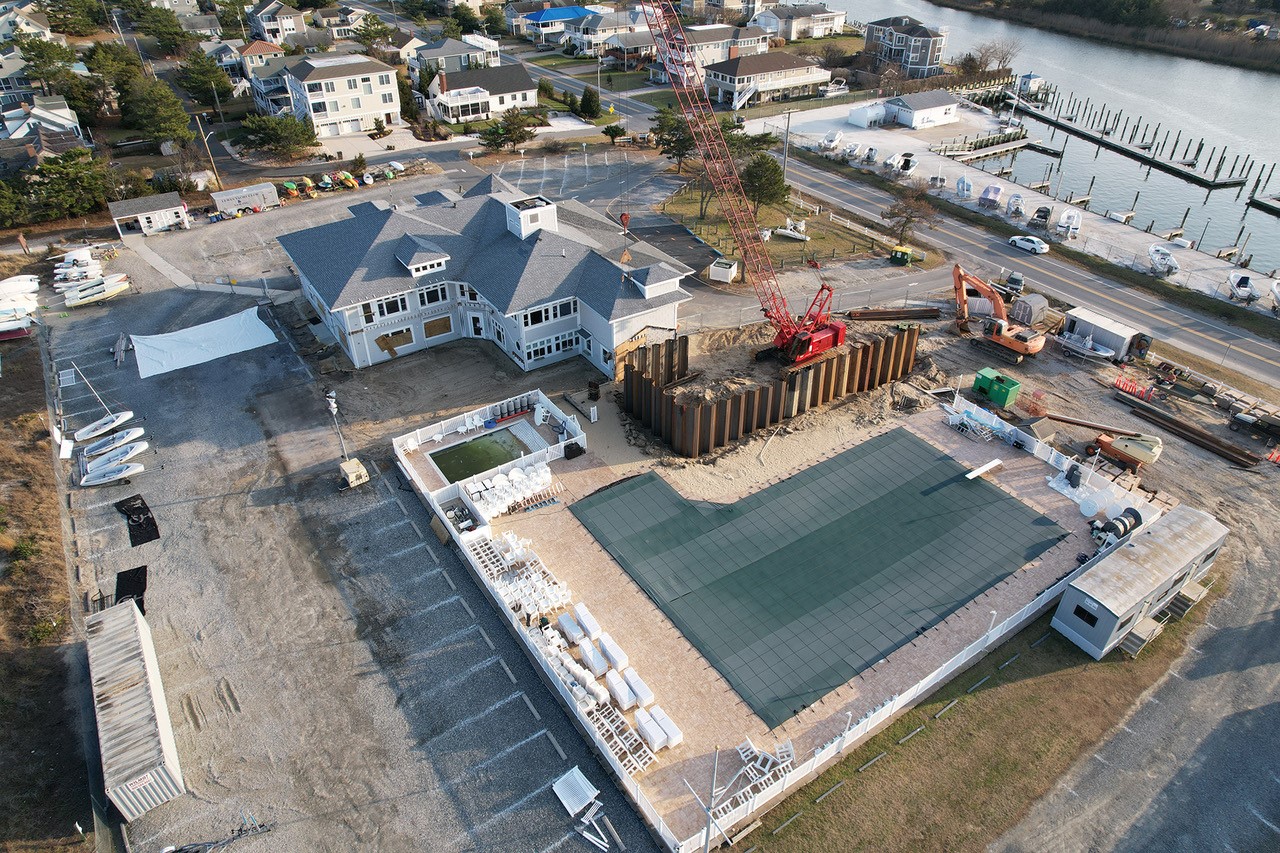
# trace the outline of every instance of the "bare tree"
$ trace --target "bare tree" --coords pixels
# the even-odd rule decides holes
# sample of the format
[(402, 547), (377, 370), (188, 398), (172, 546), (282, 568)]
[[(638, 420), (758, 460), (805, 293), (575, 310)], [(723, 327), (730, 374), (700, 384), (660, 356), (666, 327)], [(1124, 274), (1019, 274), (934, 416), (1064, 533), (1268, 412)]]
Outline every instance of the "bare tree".
[(929, 200), (927, 187), (922, 181), (915, 181), (907, 189), (890, 207), (881, 211), (880, 216), (888, 223), (891, 234), (901, 243), (909, 240), (915, 228), (919, 226), (934, 228), (940, 222), (940, 214)]
[(998, 49), (998, 40), (983, 42), (976, 45), (971, 53), (979, 66), (979, 70), (984, 71), (991, 67), (995, 60), (995, 55)]
[(844, 48), (837, 44), (831, 43), (823, 46), (820, 55), (821, 60), (824, 68), (831, 69), (840, 66), (847, 56), (847, 52)]
[(993, 42), (992, 58), (996, 68), (1010, 68), (1013, 62), (1024, 49), (1024, 44), (1020, 39), (1010, 36)]

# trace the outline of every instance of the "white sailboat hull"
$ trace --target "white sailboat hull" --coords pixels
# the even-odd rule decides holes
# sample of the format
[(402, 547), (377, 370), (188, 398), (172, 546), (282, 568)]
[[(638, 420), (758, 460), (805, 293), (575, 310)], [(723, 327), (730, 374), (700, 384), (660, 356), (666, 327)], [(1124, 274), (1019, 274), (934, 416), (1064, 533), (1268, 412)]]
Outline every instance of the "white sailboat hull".
[(113, 466), (122, 465), (145, 451), (149, 448), (149, 443), (145, 441), (137, 441), (122, 445), (108, 452), (89, 461), (86, 466), (86, 473), (90, 474), (98, 472)]
[(77, 430), (74, 434), (75, 442), (82, 442), (102, 435), (116, 428), (134, 417), (134, 412), (130, 410), (126, 410), (112, 414), (109, 414), (90, 424)]
[(126, 282), (118, 282), (112, 286), (105, 283), (67, 292), (65, 303), (68, 308), (78, 307), (108, 300), (113, 298), (128, 290), (130, 285)]
[(145, 468), (142, 464), (130, 462), (111, 466), (86, 474), (81, 480), (79, 486), (86, 487), (104, 485), (133, 477), (143, 472)]
[(84, 456), (92, 457), (108, 453), (124, 445), (135, 442), (144, 435), (144, 429), (140, 427), (135, 427), (103, 437), (83, 448)]

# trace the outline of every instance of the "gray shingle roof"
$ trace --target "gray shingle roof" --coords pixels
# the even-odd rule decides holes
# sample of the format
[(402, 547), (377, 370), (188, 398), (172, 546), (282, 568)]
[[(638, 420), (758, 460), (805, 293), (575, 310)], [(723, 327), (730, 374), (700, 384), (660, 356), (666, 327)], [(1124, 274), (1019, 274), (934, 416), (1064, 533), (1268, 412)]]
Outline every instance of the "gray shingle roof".
[[(507, 229), (505, 205), (492, 195), (480, 195), (437, 206), (395, 211), (368, 204), (352, 206), (353, 217), (277, 238), (301, 273), (327, 305), (336, 310), (409, 291), (437, 278), (467, 282), (503, 314), (512, 314), (549, 302), (575, 297), (606, 319), (617, 319), (690, 298), (682, 289), (646, 301), (633, 279), (636, 270), (663, 264), (675, 275), (686, 275), (692, 270), (644, 242), (627, 243), (616, 224), (574, 201), (557, 204), (558, 233), (541, 229), (522, 241)], [(447, 269), (438, 276), (413, 279), (398, 258), (413, 247), (449, 256)], [(618, 260), (625, 249), (632, 258), (625, 266)]]
[(766, 31), (757, 26), (735, 27), (724, 25), (712, 25), (686, 28), (685, 32), (687, 41), (692, 44), (703, 44), (731, 40), (740, 40), (748, 38), (760, 38), (768, 35)]
[(430, 59), (481, 53), (485, 52), (480, 48), (452, 38), (443, 38), (429, 43), (418, 49), (417, 54), (420, 58)]
[(113, 218), (120, 218), (136, 216), (171, 209), (177, 207), (182, 207), (183, 203), (177, 191), (156, 195), (139, 197), (108, 203), (110, 213)]
[(939, 89), (899, 96), (891, 99), (887, 102), (896, 106), (903, 106), (914, 111), (917, 110), (959, 104), (958, 100), (947, 91)]
[(770, 10), (779, 20), (807, 18), (817, 15), (833, 14), (833, 10), (821, 4), (793, 5), (792, 6), (780, 5)]
[(343, 56), (306, 57), (290, 69), (290, 74), (299, 80), (310, 81), (345, 78), (350, 76), (394, 72), (392, 67), (376, 60), (355, 54)]
[(426, 239), (407, 233), (398, 241), (394, 256), (403, 264), (407, 266), (412, 266), (438, 260), (448, 260), (449, 256), (442, 250), (438, 244)]
[(506, 65), (449, 73), (445, 77), (445, 85), (451, 90), (456, 90), (474, 87), (483, 89), (494, 95), (535, 90), (536, 86), (523, 65)]
[(733, 78), (794, 69), (820, 67), (813, 63), (791, 54), (779, 52), (742, 56), (705, 66), (704, 72), (714, 72), (724, 74)]
[(488, 196), (496, 193), (517, 192), (515, 187), (496, 174), (487, 174), (474, 185), (464, 193), (462, 197)]

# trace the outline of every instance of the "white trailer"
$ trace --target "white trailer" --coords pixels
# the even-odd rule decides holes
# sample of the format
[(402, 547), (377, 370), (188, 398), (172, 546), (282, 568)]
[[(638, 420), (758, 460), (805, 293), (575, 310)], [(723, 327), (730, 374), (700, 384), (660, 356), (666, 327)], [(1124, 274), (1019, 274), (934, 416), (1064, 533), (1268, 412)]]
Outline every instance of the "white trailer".
[(211, 198), (218, 212), (226, 216), (234, 216), (243, 212), (260, 212), (267, 209), (280, 206), (280, 200), (275, 185), (271, 183), (262, 183), (250, 186), (211, 193)]
[(1073, 308), (1066, 312), (1063, 331), (1083, 337), (1091, 335), (1094, 342), (1115, 351), (1114, 361), (1118, 363), (1146, 356), (1152, 342), (1152, 336), (1087, 308)]

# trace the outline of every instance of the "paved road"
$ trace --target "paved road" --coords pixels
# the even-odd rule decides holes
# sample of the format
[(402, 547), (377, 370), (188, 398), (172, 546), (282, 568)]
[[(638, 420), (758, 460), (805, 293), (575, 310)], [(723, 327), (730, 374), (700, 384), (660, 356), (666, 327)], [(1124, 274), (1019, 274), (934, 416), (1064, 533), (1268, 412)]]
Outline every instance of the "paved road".
[[(928, 233), (928, 240), (957, 255), (962, 264), (971, 264), (981, 271), (1008, 268), (1024, 271), (1028, 282), (1040, 291), (1075, 305), (1091, 307), (1153, 334), (1156, 339), (1280, 387), (1280, 346), (1233, 327), (1166, 303), (1115, 282), (1080, 269), (1048, 255), (1032, 256), (1008, 246), (1003, 239), (973, 225), (947, 219), (940, 227)], [(787, 170), (790, 184), (820, 199), (874, 219), (893, 201), (890, 195), (880, 190), (849, 181), (793, 158)]]

